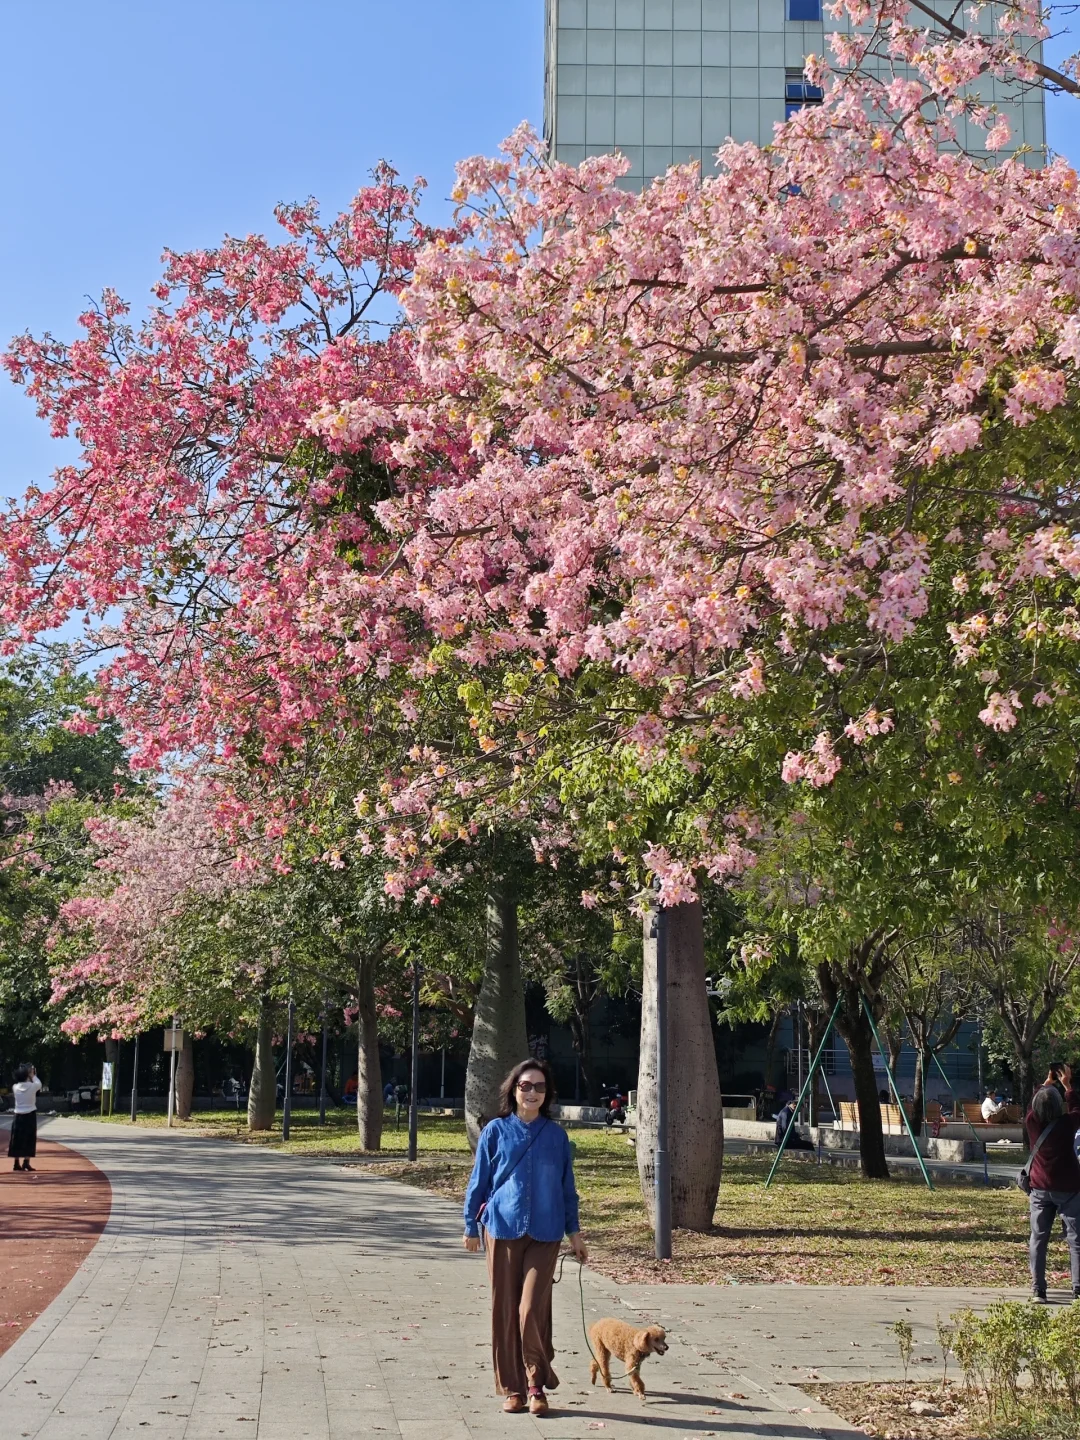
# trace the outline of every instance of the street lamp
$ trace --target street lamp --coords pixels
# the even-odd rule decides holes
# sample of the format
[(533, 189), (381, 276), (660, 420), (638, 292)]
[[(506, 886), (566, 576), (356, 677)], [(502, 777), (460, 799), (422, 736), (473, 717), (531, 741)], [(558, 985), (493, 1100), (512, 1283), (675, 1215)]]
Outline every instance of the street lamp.
[(418, 1052), (419, 1038), (420, 978), (420, 962), (414, 961), (412, 983), (412, 1042), (408, 1158), (412, 1162), (417, 1160), (417, 1154), (419, 1057)]
[(134, 1052), (132, 1085), (130, 1109), (130, 1117), (131, 1123), (135, 1123), (137, 1119), (138, 1099), (137, 1095), (139, 1050), (139, 1036), (137, 1032), (134, 1037)]
[(319, 1111), (319, 1125), (326, 1125), (326, 1114), (328, 1046), (328, 999), (324, 996), (322, 1019), (322, 1048), (320, 1082)]

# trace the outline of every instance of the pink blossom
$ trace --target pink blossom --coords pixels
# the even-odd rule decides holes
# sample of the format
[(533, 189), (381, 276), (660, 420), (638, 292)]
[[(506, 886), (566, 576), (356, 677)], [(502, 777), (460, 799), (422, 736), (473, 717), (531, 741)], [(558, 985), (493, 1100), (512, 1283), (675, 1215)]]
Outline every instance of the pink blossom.
[(979, 719), (987, 726), (1004, 733), (1013, 729), (1017, 723), (1016, 710), (1021, 709), (1022, 705), (1017, 692), (1013, 689), (1007, 696), (995, 691), (988, 698), (987, 706), (979, 713)]

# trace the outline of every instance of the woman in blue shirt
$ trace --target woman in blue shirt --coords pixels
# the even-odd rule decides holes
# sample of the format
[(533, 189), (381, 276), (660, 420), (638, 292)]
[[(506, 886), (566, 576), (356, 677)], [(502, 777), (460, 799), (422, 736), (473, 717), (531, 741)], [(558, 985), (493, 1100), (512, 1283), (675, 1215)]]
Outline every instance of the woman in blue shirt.
[(580, 1231), (570, 1143), (565, 1131), (549, 1117), (555, 1089), (547, 1062), (528, 1060), (514, 1067), (500, 1089), (500, 1114), (482, 1130), (464, 1206), (466, 1250), (478, 1252), (483, 1225), (492, 1298), (492, 1338), (496, 1391), (506, 1397), (502, 1409), (515, 1414), (527, 1410), (541, 1416), (549, 1411), (544, 1389), (555, 1389), (559, 1382), (552, 1366), (552, 1288), (556, 1262), (564, 1234), (569, 1237), (574, 1256), (584, 1264), (588, 1254)]

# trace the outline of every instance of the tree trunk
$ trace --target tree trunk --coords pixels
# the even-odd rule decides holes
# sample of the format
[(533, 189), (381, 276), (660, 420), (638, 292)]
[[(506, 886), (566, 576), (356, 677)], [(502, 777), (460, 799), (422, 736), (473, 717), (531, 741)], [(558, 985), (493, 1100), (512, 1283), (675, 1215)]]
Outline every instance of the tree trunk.
[(776, 1042), (782, 1020), (786, 1012), (786, 1008), (779, 1008), (774, 1014), (766, 1042), (764, 1066), (764, 1082), (766, 1086), (772, 1084), (775, 1065)]
[(903, 1049), (903, 1036), (901, 1030), (885, 1029), (879, 1025), (879, 1032), (884, 1038), (887, 1050), (887, 1058), (889, 1068), (899, 1087), (899, 1064)]
[(863, 1004), (864, 986), (871, 997), (876, 996), (888, 964), (888, 948), (895, 934), (884, 935), (879, 931), (851, 950), (846, 960), (820, 963), (817, 967), (819, 987), (830, 1011), (842, 997), (835, 1025), (847, 1045), (851, 1062), (859, 1116), (859, 1136), (861, 1167), (864, 1177), (871, 1179), (889, 1179), (885, 1150), (877, 1081), (872, 1058), (873, 1034)]
[[(668, 1147), (671, 1177), (671, 1214), (673, 1227), (705, 1232), (711, 1229), (722, 1172), (724, 1135), (722, 1103), (706, 985), (702, 913), (699, 903), (676, 906), (668, 912)], [(648, 916), (645, 929), (642, 1015), (638, 1087), (637, 1161), (641, 1186), (650, 1221), (655, 1219), (655, 1181), (654, 1158), (657, 1120), (656, 1057), (656, 943)]]
[(1017, 1076), (1022, 1110), (1026, 1112), (1036, 1088), (1035, 1081), (1035, 1074), (1032, 1050), (1022, 1048), (1014, 1042), (1017, 1066)]
[(590, 1020), (591, 1005), (579, 988), (575, 987), (575, 1011), (570, 1025), (573, 1044), (577, 1055), (585, 1096), (586, 1103), (593, 1106), (600, 1104), (600, 1088), (593, 1061), (592, 1038)]
[(248, 1128), (252, 1131), (265, 1131), (272, 1127), (276, 1110), (276, 1073), (272, 1049), (273, 1030), (271, 1009), (268, 996), (261, 999), (253, 1068), (248, 1095)]
[(194, 1086), (194, 1073), (193, 1040), (190, 1032), (185, 1028), (182, 1048), (177, 1057), (176, 1074), (176, 1090), (175, 1101), (177, 1117), (183, 1121), (191, 1117)]
[[(807, 1012), (808, 1050), (807, 1070), (812, 1064), (824, 1037), (828, 1017), (824, 1012), (813, 1009)], [(824, 1058), (822, 1066), (815, 1075), (809, 1093), (809, 1122), (812, 1127), (820, 1123), (820, 1101), (819, 1082), (823, 1072)]]
[(516, 899), (508, 883), (493, 888), (487, 899), (486, 928), (486, 965), (480, 992), (476, 1002), (466, 1077), (465, 1100), (467, 1134), (471, 1148), (475, 1150), (481, 1128), (497, 1114), (499, 1086), (514, 1065), (529, 1057), (523, 988), (519, 962)]
[(926, 1051), (921, 1047), (916, 1050), (916, 1058), (913, 1094), (911, 1123), (913, 1132), (918, 1135), (924, 1122), (925, 1114), (925, 1097)]
[(838, 1026), (849, 1050), (859, 1114), (861, 1167), (864, 1177), (871, 1179), (888, 1179), (889, 1173), (885, 1151), (877, 1077), (872, 1060), (872, 1032), (861, 1010), (854, 1020), (847, 1014), (846, 1005), (838, 1018)]
[(383, 1110), (381, 1066), (379, 1051), (378, 1020), (374, 979), (374, 960), (360, 962), (357, 968), (358, 1018), (357, 1120), (360, 1149), (367, 1151), (377, 1151), (381, 1149)]

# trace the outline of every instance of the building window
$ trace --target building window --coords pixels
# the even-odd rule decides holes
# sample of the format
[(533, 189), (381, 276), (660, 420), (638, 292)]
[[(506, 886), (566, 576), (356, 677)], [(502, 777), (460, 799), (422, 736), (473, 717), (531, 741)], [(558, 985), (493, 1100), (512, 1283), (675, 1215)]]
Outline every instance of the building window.
[(795, 112), (806, 106), (820, 105), (823, 100), (823, 88), (806, 81), (801, 71), (789, 70), (786, 72), (785, 95), (785, 118), (790, 119)]
[(787, 17), (789, 21), (798, 22), (821, 22), (823, 18), (822, 9), (822, 0), (787, 0)]

